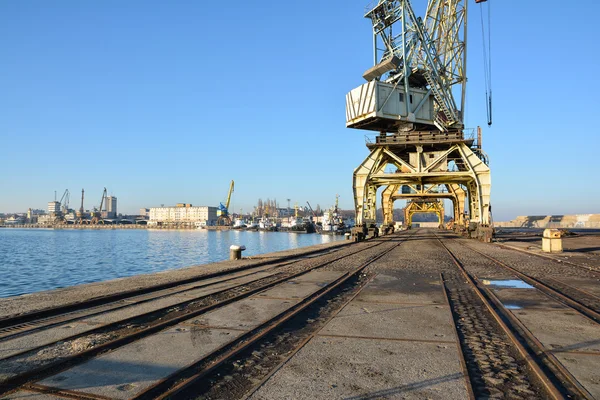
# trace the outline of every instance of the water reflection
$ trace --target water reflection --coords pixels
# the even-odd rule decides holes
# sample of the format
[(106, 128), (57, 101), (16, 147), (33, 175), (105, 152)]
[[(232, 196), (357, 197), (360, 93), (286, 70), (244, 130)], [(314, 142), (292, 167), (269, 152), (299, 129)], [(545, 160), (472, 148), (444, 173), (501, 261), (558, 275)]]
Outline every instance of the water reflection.
[(270, 232), (220, 231), (193, 230), (189, 231), (141, 230), (59, 230), (35, 229), (0, 229), (0, 266), (2, 274), (0, 281), (0, 297), (15, 295), (87, 283), (208, 263), (227, 259), (230, 245), (245, 245), (247, 250), (243, 254), (249, 256), (341, 240), (343, 236), (334, 237), (325, 235)]
[(486, 280), (482, 280), (483, 284), (496, 287), (503, 288), (508, 288), (529, 289), (534, 287), (530, 285), (521, 280), (516, 279), (508, 280)]
[(522, 309), (522, 307), (518, 305), (514, 304), (504, 304), (503, 302), (504, 307), (507, 309), (511, 310), (515, 310)]

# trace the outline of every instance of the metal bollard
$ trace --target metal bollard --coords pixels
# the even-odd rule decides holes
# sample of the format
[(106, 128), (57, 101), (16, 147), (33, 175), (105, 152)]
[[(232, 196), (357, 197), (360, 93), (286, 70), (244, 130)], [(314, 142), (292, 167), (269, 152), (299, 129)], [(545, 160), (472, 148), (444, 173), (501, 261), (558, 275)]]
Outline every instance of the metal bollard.
[(242, 258), (242, 251), (246, 250), (245, 246), (230, 245), (230, 260), (238, 260)]

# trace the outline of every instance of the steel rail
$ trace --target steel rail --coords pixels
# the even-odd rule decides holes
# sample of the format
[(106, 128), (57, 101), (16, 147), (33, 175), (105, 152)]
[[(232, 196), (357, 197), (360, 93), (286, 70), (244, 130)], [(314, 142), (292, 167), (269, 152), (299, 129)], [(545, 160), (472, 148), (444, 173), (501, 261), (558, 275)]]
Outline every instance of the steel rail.
[[(203, 307), (190, 313), (185, 313), (169, 319), (164, 319), (156, 324), (125, 335), (74, 355), (66, 357), (54, 363), (36, 368), (8, 379), (0, 383), (0, 396), (12, 391), (18, 388), (61, 372), (98, 355), (108, 352), (177, 324), (205, 313), (243, 299), (257, 293), (305, 274), (361, 252), (382, 245), (385, 241), (377, 241), (372, 246), (349, 253), (321, 263), (248, 291)], [(95, 329), (60, 341), (67, 340), (91, 334), (100, 330), (109, 328), (114, 325), (122, 325), (132, 319), (136, 319), (145, 316), (140, 315), (99, 327)], [(246, 286), (252, 282), (245, 283), (194, 299), (186, 300), (187, 303), (208, 297), (215, 296), (242, 286)], [(34, 351), (39, 348), (27, 350), (26, 352)], [(14, 355), (3, 360), (6, 360), (19, 355)], [(157, 309), (148, 314), (157, 313)], [(40, 347), (46, 347), (53, 344), (48, 344)], [(173, 308), (172, 304), (165, 308)], [(256, 280), (265, 279), (265, 277)]]
[[(4, 361), (22, 356), (25, 354), (37, 351), (51, 346), (60, 341), (72, 340), (98, 333), (104, 333), (108, 329), (118, 330), (120, 326), (130, 323), (135, 324), (139, 319), (166, 312), (175, 307), (185, 307), (195, 302), (233, 290), (256, 282), (261, 280), (270, 278), (278, 274), (275, 273), (269, 276), (257, 278), (257, 279), (226, 288), (219, 291), (189, 299), (131, 317), (105, 324), (86, 331), (71, 335), (64, 336), (56, 339), (52, 342), (24, 350), (20, 352), (1, 359), (0, 361)], [(146, 301), (142, 301), (138, 303), (130, 304), (112, 309), (102, 311), (92, 315), (107, 313), (126, 307), (132, 307), (140, 304)], [(36, 328), (32, 327), (29, 331), (36, 330), (40, 330), (44, 328), (51, 328), (69, 321), (60, 321), (53, 324)], [(362, 250), (338, 257), (329, 262), (334, 262), (362, 251)], [(18, 332), (12, 336), (24, 336), (29, 332)], [(285, 266), (298, 262), (297, 261), (277, 265), (278, 267)], [(245, 275), (237, 276), (231, 279), (235, 279), (242, 277), (252, 275), (253, 273)], [(193, 290), (210, 285), (195, 287), (187, 290)], [(379, 245), (381, 243), (377, 243), (367, 248), (369, 249)], [(176, 295), (178, 293), (172, 293), (161, 297)], [(231, 280), (229, 279), (214, 283), (216, 284)], [(84, 318), (91, 315), (87, 315), (80, 318)], [(276, 267), (268, 267), (267, 269)], [(156, 299), (148, 299), (151, 301)]]
[[(171, 375), (133, 398), (137, 400), (165, 399), (174, 397), (183, 392), (197, 381), (227, 362), (233, 357), (255, 344), (270, 333), (279, 328), (286, 322), (331, 292), (359, 274), (371, 264), (398, 247), (405, 240), (373, 257), (352, 271), (347, 273), (288, 309), (245, 334), (222, 346), (210, 354), (202, 358), (191, 365)], [(209, 360), (211, 361), (209, 365), (202, 367)]]
[(249, 391), (244, 394), (240, 400), (246, 400), (252, 396), (257, 391), (278, 371), (296, 354), (309, 342), (318, 335), (322, 328), (335, 318), (347, 305), (359, 295), (367, 284), (371, 282), (377, 275), (376, 273), (367, 280), (363, 282), (356, 292), (349, 298), (343, 302), (343, 304), (324, 321), (321, 328), (317, 329), (300, 342), (297, 346), (286, 355), (284, 359), (280, 362), (261, 379), (259, 383), (253, 386)]
[(453, 330), (461, 367), (464, 376), (469, 400), (474, 400), (476, 399), (467, 366), (463, 351), (462, 351), (460, 339), (457, 325), (454, 321), (452, 308), (448, 291), (443, 274), (444, 273), (440, 273), (440, 280), (442, 287), (444, 295), (445, 302), (448, 308), (450, 315), (450, 319), (454, 328)]
[[(600, 323), (600, 313), (596, 311), (570, 296), (555, 289), (538, 279), (524, 273), (506, 264), (499, 260), (467, 245), (463, 243), (460, 243), (465, 247), (485, 257), (513, 273), (521, 279), (547, 295), (565, 304), (597, 323)], [(575, 288), (573, 288), (585, 295), (586, 293)], [(561, 281), (557, 280), (557, 282), (562, 283)]]
[(578, 264), (567, 260), (563, 260), (559, 258), (554, 257), (550, 255), (531, 251), (529, 250), (520, 248), (516, 246), (512, 246), (504, 243), (495, 243), (499, 247), (508, 250), (513, 250), (536, 256), (542, 258), (549, 259), (561, 264), (568, 264), (579, 268), (584, 270), (588, 272), (592, 272), (600, 275), (600, 269), (594, 267)]
[(249, 269), (272, 265), (293, 260), (297, 262), (302, 260), (295, 260), (311, 255), (328, 252), (334, 249), (338, 250), (343, 247), (353, 244), (344, 242), (341, 244), (332, 246), (325, 249), (318, 249), (304, 253), (289, 256), (274, 260), (267, 260), (252, 264), (214, 272), (199, 276), (188, 278), (151, 286), (143, 288), (130, 290), (104, 296), (97, 297), (79, 302), (71, 303), (15, 315), (0, 317), (0, 329), (56, 316), (90, 308), (100, 306), (134, 297), (193, 283), (247, 270)]
[[(95, 334), (104, 333), (108, 330), (118, 330), (121, 325), (134, 324), (144, 318), (150, 318), (157, 314), (165, 313), (174, 308), (179, 307), (187, 307), (196, 302), (204, 300), (208, 298), (224, 294), (257, 282), (266, 279), (273, 277), (280, 273), (274, 273), (274, 274), (256, 279), (251, 281), (245, 282), (208, 294), (188, 299), (181, 302), (172, 304), (150, 311), (127, 318), (101, 325), (89, 330), (72, 335), (68, 335), (57, 339), (52, 342), (40, 345), (9, 356), (1, 359), (0, 362), (16, 358), (28, 353), (35, 352), (54, 345), (59, 342), (68, 341)], [(141, 302), (131, 305), (132, 306), (141, 304)], [(116, 311), (114, 310), (109, 310), (105, 312)], [(51, 326), (46, 328), (53, 328)]]
[(569, 288), (580, 292), (597, 300), (598, 301), (600, 301), (600, 296), (589, 292), (583, 289), (576, 287), (571, 284), (568, 284), (561, 280), (554, 278), (550, 277), (546, 277), (545, 279), (556, 282)]
[[(72, 335), (69, 335), (58, 338), (52, 342), (48, 343), (16, 353), (1, 359), (3, 361), (16, 358), (25, 354), (46, 348), (60, 341), (72, 340), (97, 333), (104, 333), (108, 329), (118, 329), (120, 325), (131, 323), (135, 324), (137, 320), (157, 314), (166, 312), (175, 307), (187, 307), (192, 303), (236, 289), (266, 279), (271, 278), (279, 273), (276, 272), (269, 276), (262, 277), (217, 291), (206, 295), (203, 295), (172, 304), (131, 317), (98, 326), (92, 329)], [(162, 298), (175, 295), (187, 291), (210, 286), (251, 275), (261, 271), (256, 271), (245, 275), (240, 275), (213, 283), (185, 289), (180, 291), (162, 295), (135, 303), (128, 304), (66, 320), (60, 320), (51, 322), (41, 326), (31, 325), (29, 330), (23, 331), (11, 332), (5, 337), (0, 339), (7, 340), (17, 336), (23, 336), (33, 331), (37, 331), (50, 328), (79, 319), (86, 318), (90, 316), (104, 314), (128, 307), (133, 307), (140, 304)], [(297, 260), (259, 268), (265, 268), (265, 270), (286, 266), (300, 262), (302, 260)], [(365, 250), (363, 249), (333, 259), (328, 262), (334, 262)], [(366, 248), (369, 249), (382, 244), (376, 243), (372, 246)]]
[[(594, 399), (591, 395), (577, 380), (543, 345), (511, 312), (507, 310), (499, 299), (487, 288), (483, 286), (477, 278), (467, 271), (458, 258), (442, 241), (436, 233), (436, 238), (466, 279), (469, 284), (473, 287), (475, 292), (516, 348), (522, 357), (546, 389), (551, 397), (558, 400), (575, 394), (581, 398)], [(555, 382), (559, 382), (563, 385), (559, 386)]]
[[(171, 296), (178, 295), (190, 291), (205, 288), (248, 276), (273, 268), (277, 268), (291, 264), (295, 262), (289, 262), (274, 266), (268, 266), (256, 267), (257, 271), (250, 272), (246, 274), (236, 275), (223, 279), (213, 282), (183, 288), (178, 290), (177, 288), (158, 290), (153, 297), (145, 297), (146, 295), (134, 296), (132, 300), (138, 297), (144, 297), (138, 301), (126, 303), (121, 303), (121, 301), (101, 305), (87, 309), (75, 311), (68, 313), (24, 323), (1, 329), (0, 330), (0, 342), (47, 328), (50, 328), (62, 324), (72, 322), (86, 318), (136, 306), (142, 304)], [(189, 301), (185, 301), (178, 304), (174, 304), (169, 307), (176, 307)], [(268, 278), (263, 276), (261, 279)]]
[[(378, 274), (373, 274), (367, 281), (363, 282), (359, 289), (348, 299), (334, 312), (323, 322), (322, 327), (316, 330), (303, 340), (274, 368), (265, 376), (261, 380), (258, 384), (257, 384), (240, 399), (242, 400), (246, 400), (254, 394), (259, 389), (300, 350), (311, 340), (318, 335), (321, 330), (331, 321), (353, 300), (360, 294), (366, 285), (372, 281)], [(474, 396), (470, 396), (470, 400), (474, 400)], [(413, 237), (416, 233), (414, 233), (408, 237)], [(470, 393), (471, 395), (473, 393), (471, 388)]]

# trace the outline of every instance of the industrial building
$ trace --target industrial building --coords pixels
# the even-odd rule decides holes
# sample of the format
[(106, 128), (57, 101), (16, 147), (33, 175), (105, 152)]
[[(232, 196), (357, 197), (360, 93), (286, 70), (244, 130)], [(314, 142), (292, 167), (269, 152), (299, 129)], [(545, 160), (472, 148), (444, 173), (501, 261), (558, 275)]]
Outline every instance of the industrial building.
[(55, 213), (59, 213), (61, 210), (61, 203), (58, 201), (50, 201), (52, 202), (48, 202), (48, 213), (50, 214)]
[(153, 207), (149, 209), (149, 220), (148, 225), (156, 225), (160, 226), (164, 225), (185, 226), (198, 226), (215, 225), (217, 220), (217, 207), (203, 206), (196, 206), (186, 203), (180, 203), (175, 206), (165, 207)]
[(114, 196), (107, 196), (106, 199), (106, 209), (108, 216), (108, 218), (115, 218), (117, 215), (117, 198)]
[(101, 210), (101, 214), (102, 218), (104, 218), (113, 219), (117, 217), (117, 198), (114, 196), (106, 196), (104, 200), (104, 208), (105, 209)]

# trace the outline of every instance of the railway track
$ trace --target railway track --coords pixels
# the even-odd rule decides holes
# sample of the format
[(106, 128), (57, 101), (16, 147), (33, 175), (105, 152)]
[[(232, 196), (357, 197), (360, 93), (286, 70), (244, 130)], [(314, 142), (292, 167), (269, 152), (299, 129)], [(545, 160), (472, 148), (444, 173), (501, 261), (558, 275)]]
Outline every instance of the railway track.
[[(274, 275), (284, 267), (290, 267), (305, 261), (316, 255), (333, 254), (330, 248), (323, 251), (311, 252), (306, 256), (299, 258), (295, 256), (281, 260), (264, 262), (209, 274), (198, 277), (125, 292), (107, 296), (35, 311), (3, 318), (0, 319), (0, 343), (60, 325), (84, 320), (117, 311), (132, 310), (137, 306), (154, 302), (171, 297), (173, 301), (163, 301), (163, 306), (152, 307), (143, 314), (154, 312), (163, 312), (175, 307), (185, 307), (194, 302), (205, 297), (209, 294), (220, 294), (222, 288), (230, 290)], [(196, 292), (205, 288), (210, 293), (195, 298), (180, 300), (184, 296)], [(75, 339), (85, 333), (94, 333), (89, 329), (74, 335), (65, 334), (58, 339), (62, 340)], [(135, 322), (121, 318), (114, 322)], [(9, 357), (0, 351), (0, 360)], [(236, 280), (243, 280), (239, 285), (235, 285)], [(131, 312), (134, 316), (139, 317), (139, 313)], [(245, 281), (244, 277), (251, 278)], [(332, 261), (338, 260), (334, 257)]]
[[(148, 321), (164, 320), (164, 322), (176, 317), (202, 310), (211, 303), (211, 299), (218, 297), (226, 298), (243, 294), (255, 286), (259, 287), (272, 281), (287, 276), (280, 271), (307, 260), (301, 259), (239, 269), (227, 275), (218, 274), (218, 278), (198, 278), (195, 283), (186, 280), (183, 284), (164, 289), (160, 285), (153, 293), (144, 288), (141, 295), (129, 297), (127, 301), (121, 300), (114, 302), (112, 297), (104, 299), (106, 303), (87, 309), (81, 310), (81, 305), (77, 304), (43, 310), (41, 318), (36, 320), (32, 317), (39, 314), (38, 311), (26, 316), (28, 321), (22, 323), (24, 316), (19, 315), (14, 318), (14, 325), (10, 324), (11, 319), (5, 319), (5, 327), (0, 334), (0, 371), (10, 369), (21, 371), (29, 355), (61, 346), (65, 348), (64, 343), (79, 341), (78, 347), (89, 338), (88, 342), (98, 345), (117, 336), (125, 336), (150, 327)], [(333, 255), (329, 260), (333, 262), (341, 258)], [(6, 378), (6, 374), (0, 374), (0, 383)], [(343, 258), (358, 252), (354, 251), (340, 257)], [(51, 336), (45, 333), (53, 329)], [(97, 304), (98, 299), (94, 299), (92, 303)], [(378, 242), (369, 246), (378, 246)]]
[[(498, 298), (476, 275), (469, 270), (468, 266), (463, 264), (459, 257), (436, 235), (438, 241), (445, 250), (462, 275), (464, 280), (477, 296), (478, 300), (501, 328), (505, 336), (510, 339), (510, 344), (517, 350), (521, 360), (527, 363), (529, 374), (522, 370), (521, 374), (527, 375), (542, 384), (548, 397), (557, 399), (564, 398), (577, 398), (592, 399), (593, 397), (580, 383), (530, 331)], [(520, 278), (542, 292), (567, 305), (589, 318), (596, 312), (588, 308), (583, 304), (571, 299), (538, 280), (522, 273), (498, 260), (462, 243), (461, 246), (489, 259), (499, 268)], [(473, 364), (468, 373), (475, 389), (479, 383), (481, 374), (481, 365), (477, 365), (480, 357), (481, 348), (476, 346), (475, 351), (469, 342), (470, 332), (469, 327), (461, 334), (460, 329), (466, 325), (459, 320), (465, 316), (460, 316), (460, 312), (455, 317), (456, 323), (467, 364)], [(474, 304), (476, 300), (470, 299), (469, 303)], [(449, 293), (449, 302), (453, 301)], [(453, 307), (454, 312), (458, 307)]]
[(596, 322), (600, 324), (600, 297), (555, 278), (548, 277), (544, 278), (537, 278), (523, 272), (495, 258), (469, 246), (463, 243), (462, 245), (472, 251), (490, 260), (497, 265), (508, 271), (525, 282), (551, 297), (563, 303)]
[[(233, 304), (253, 299), (265, 292), (307, 277), (326, 266), (343, 259), (352, 258), (355, 254), (381, 246), (386, 241), (377, 241), (367, 246), (363, 246), (358, 250), (335, 256), (328, 260), (294, 272), (282, 273), (272, 266), (252, 267), (259, 270), (245, 270), (234, 276), (220, 277), (213, 282), (204, 282), (198, 287), (169, 288), (165, 290), (180, 290), (184, 293), (196, 290), (212, 290), (212, 292), (142, 314), (112, 322), (73, 336), (64, 337), (54, 342), (28, 349), (0, 360), (0, 370), (14, 369), (15, 373), (4, 375), (0, 387), (0, 394), (10, 393), (23, 388), (36, 392), (61, 393), (66, 396), (75, 396), (67, 390), (63, 392), (35, 383), (69, 370), (89, 361), (102, 357), (135, 342), (140, 342), (160, 332), (179, 326), (190, 325), (191, 320)], [(328, 282), (316, 291), (259, 326), (249, 330), (198, 360), (132, 397), (137, 398), (162, 398), (164, 393), (174, 395), (233, 356), (265, 336), (305, 309), (356, 277), (371, 263), (396, 247), (402, 242), (387, 246), (358, 267)], [(62, 307), (57, 315), (44, 318), (41, 324), (32, 318), (24, 329), (17, 332), (10, 331), (10, 324), (5, 324), (4, 336), (0, 341), (0, 345), (8, 339), (17, 339), (61, 326), (63, 318), (76, 318), (80, 322), (88, 317), (65, 312)], [(44, 362), (40, 362), (39, 357), (46, 350), (55, 348), (67, 342), (100, 334), (105, 335), (106, 339), (73, 354), (59, 354)], [(153, 300), (157, 295), (160, 301), (173, 295), (159, 291), (149, 295)], [(115, 311), (98, 308), (93, 311), (93, 317), (101, 316)], [(143, 294), (138, 305), (151, 301)], [(211, 359), (210, 365), (199, 368), (207, 359)], [(94, 395), (80, 393), (76, 396), (90, 397)], [(123, 305), (119, 303), (115, 312), (120, 312)], [(17, 319), (17, 324), (22, 324), (21, 320)]]
[(215, 272), (196, 277), (166, 283), (117, 293), (53, 307), (36, 310), (24, 313), (0, 317), (0, 339), (17, 332), (23, 332), (29, 329), (52, 323), (51, 321), (64, 322), (99, 311), (104, 311), (100, 308), (107, 306), (118, 308), (120, 301), (129, 301), (142, 296), (146, 296), (158, 298), (162, 296), (161, 292), (167, 294), (174, 294), (181, 290), (185, 290), (196, 284), (205, 282), (216, 278), (229, 276), (261, 268), (279, 267), (299, 262), (308, 257), (326, 254), (345, 246), (345, 245), (335, 247), (292, 256), (274, 261), (269, 260), (253, 264)]
[(567, 264), (578, 268), (585, 271), (591, 271), (600, 273), (600, 268), (592, 266), (583, 265), (567, 260), (556, 257), (549, 254), (545, 254), (521, 248), (517, 246), (512, 246), (500, 243), (497, 243), (498, 247), (508, 250), (512, 250), (531, 255), (547, 260), (551, 260), (557, 263), (562, 264)]

